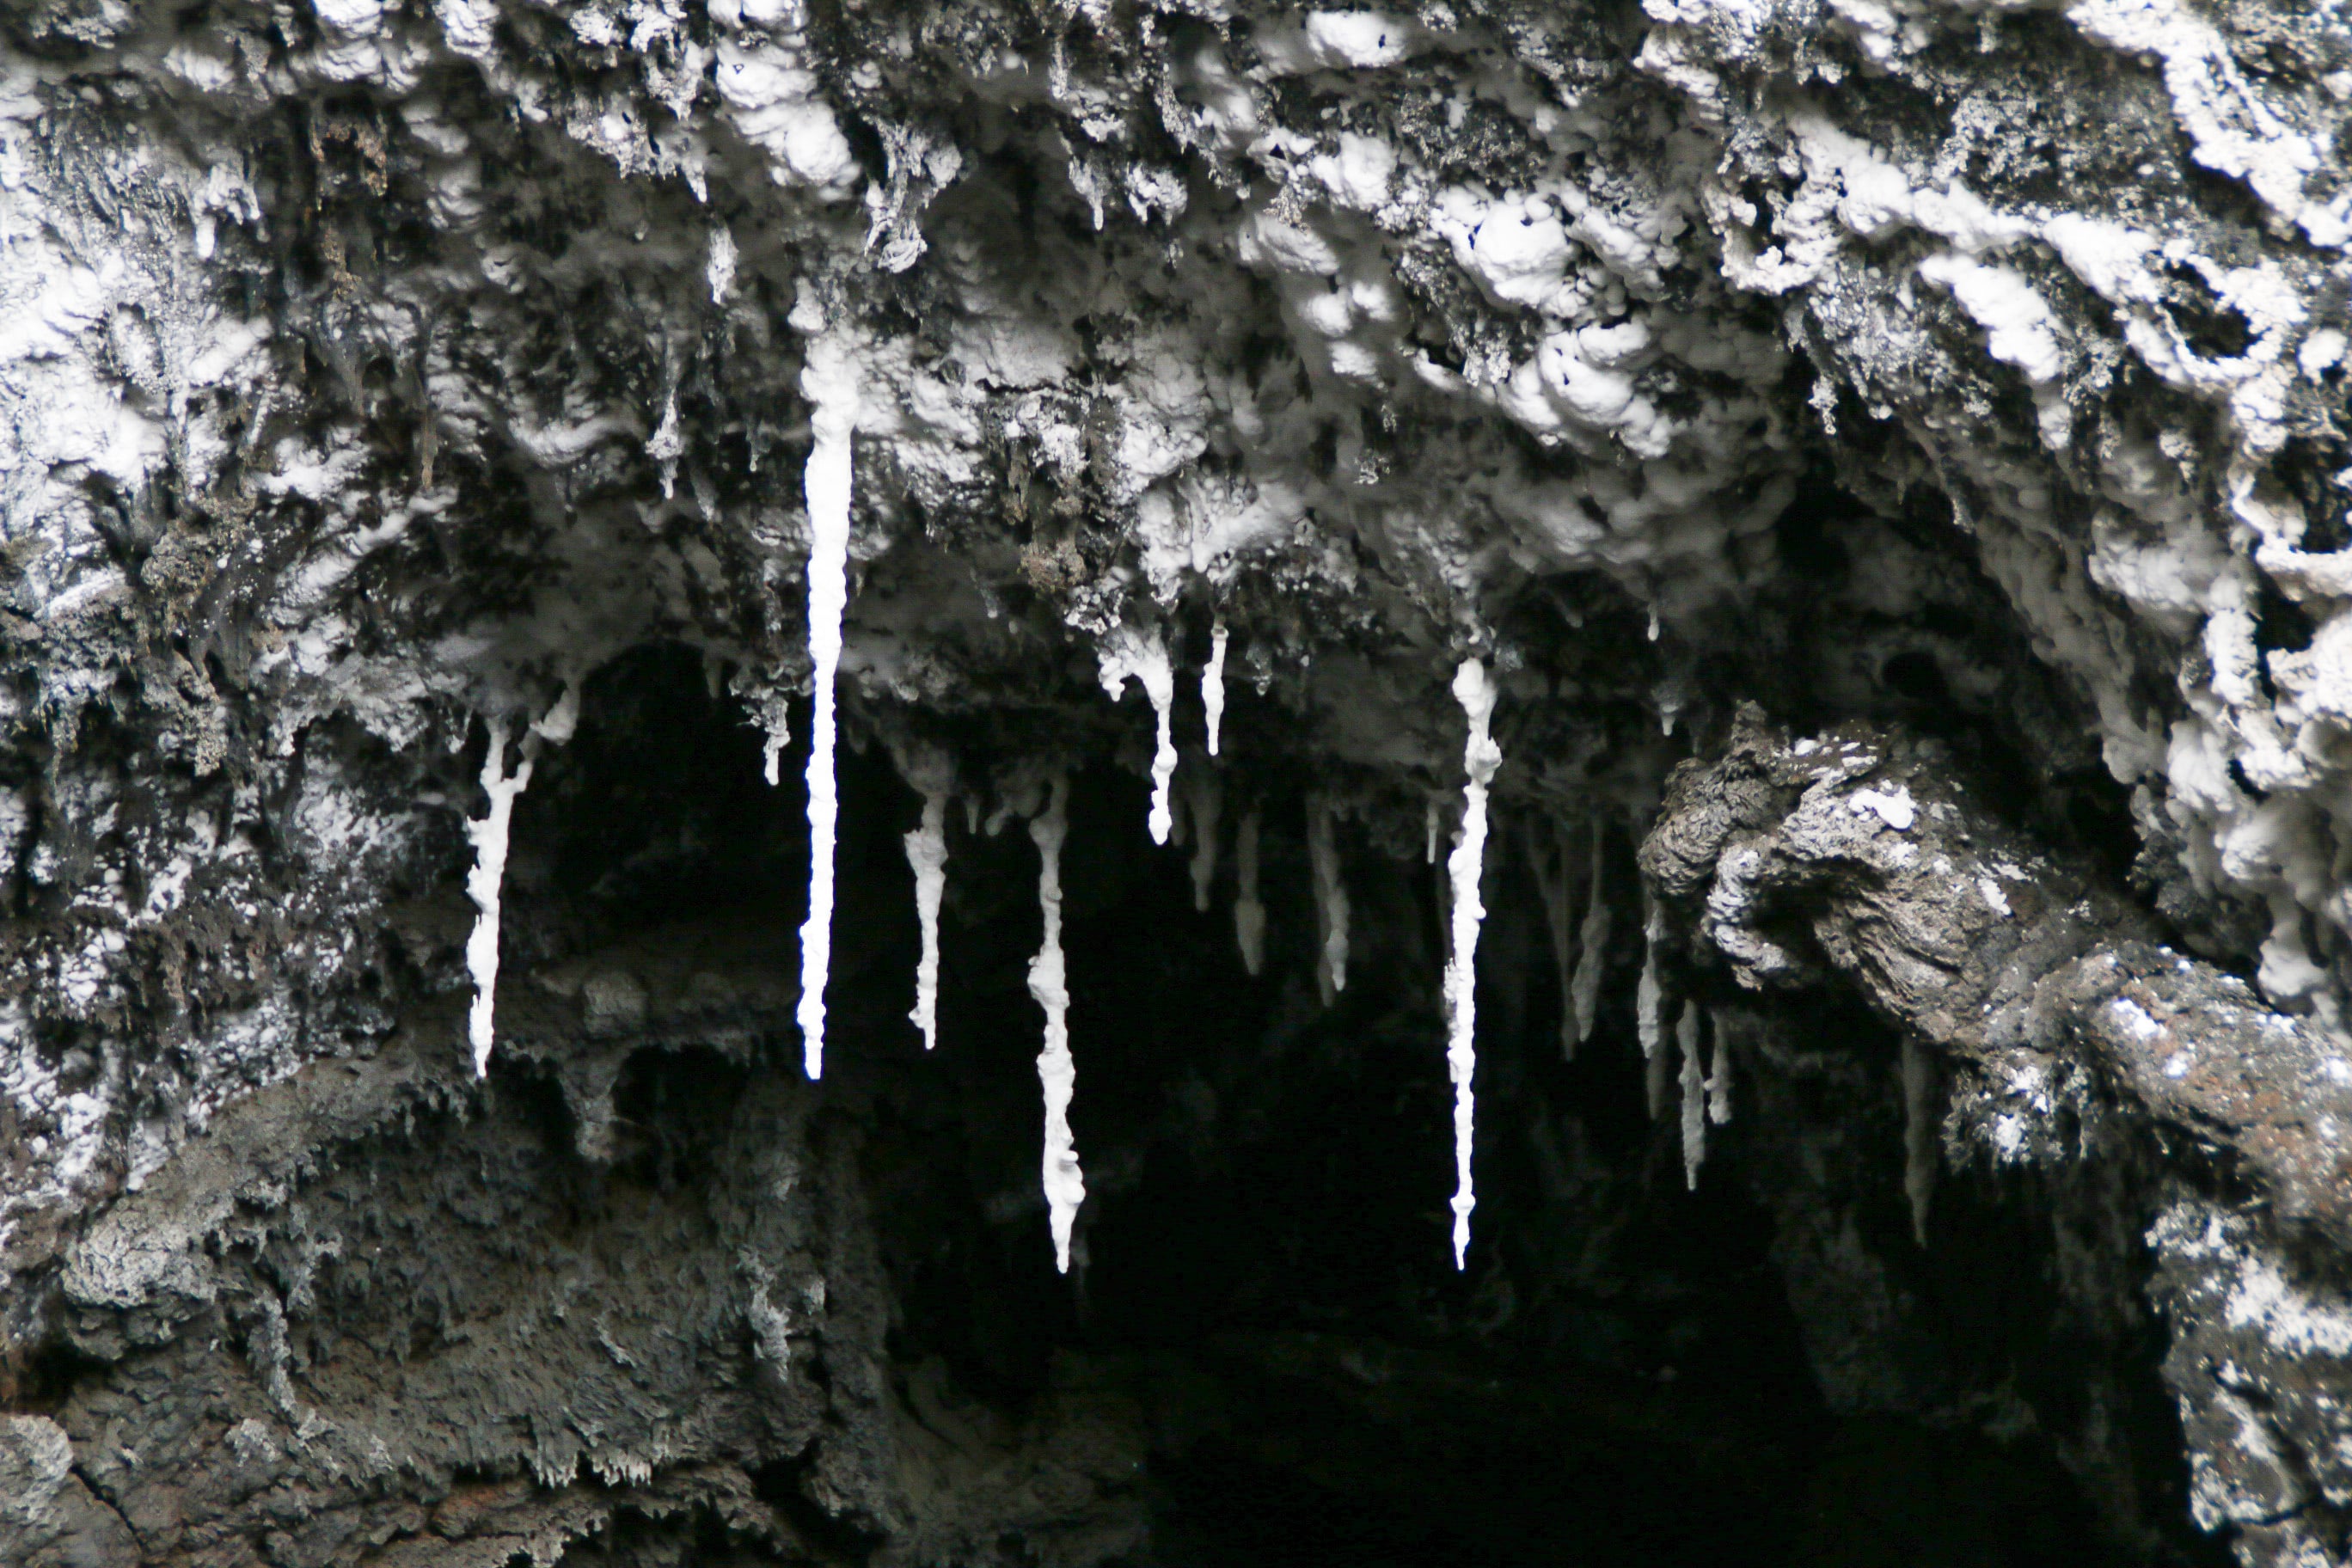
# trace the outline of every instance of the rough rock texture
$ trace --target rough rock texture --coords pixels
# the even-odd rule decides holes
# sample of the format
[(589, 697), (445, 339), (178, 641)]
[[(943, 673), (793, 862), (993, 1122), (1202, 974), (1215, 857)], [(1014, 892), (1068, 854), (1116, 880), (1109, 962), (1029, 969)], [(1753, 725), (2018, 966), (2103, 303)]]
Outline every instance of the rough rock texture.
[(1853, 728), (1791, 745), (1749, 707), (1738, 715), (1722, 759), (1678, 766), (1640, 859), (1651, 885), (1687, 919), (1702, 958), (1752, 991), (1841, 978), (1954, 1071), (1942, 1132), (1955, 1160), (2057, 1166), (2126, 1157), (2120, 1146), (2153, 1136), (2167, 1157), (2163, 1205), (2146, 1236), (2158, 1270), (2152, 1292), (2175, 1337), (2164, 1374), (2181, 1402), (2200, 1525), (2248, 1527), (2241, 1541), (2254, 1558), (2326, 1561), (2348, 1492), (2341, 1476), (2352, 1323), (2324, 1271), (2313, 1281), (2294, 1254), (2314, 1247), (2333, 1264), (2352, 1243), (2352, 1068), (2343, 1040), (2317, 1022), (2273, 1012), (2239, 979), (2148, 940), (2148, 922), (2007, 832), (1948, 775), (1948, 750)]
[[(1309, 1523), (1344, 1557), (1811, 1561), (2344, 1562), (2347, 1547), (2352, 802), (2347, 413), (2352, 28), (2329, 6), (1436, 1), (1407, 13), (765, 0), (32, 0), (0, 16), (0, 1558), (38, 1563), (1236, 1562)], [(817, 401), (855, 427), (828, 1075), (803, 1082), (791, 986), (810, 864), (785, 757), (808, 745), (807, 462)], [(1461, 812), (1465, 658), (1499, 689), (1478, 976), (1477, 1239), (1449, 1270), (1440, 860)], [(1038, 1257), (1034, 858), (1011, 822), (1065, 769), (1074, 1129), (1087, 1181), (1066, 1285)], [(951, 794), (936, 1053), (903, 1021), (915, 968), (904, 759)], [(1155, 720), (1097, 681), (1141, 646), (1173, 660), (1176, 832), (1265, 963), (1144, 832)], [(1633, 1043), (1687, 1016), (1690, 1110), (1651, 1124)], [(489, 1077), (467, 1047), (477, 908), (500, 910)], [(1327, 1008), (1313, 979), (1337, 862), (1352, 952)], [(1230, 649), (1216, 762), (1192, 677)], [(494, 822), (510, 735), (530, 782)]]

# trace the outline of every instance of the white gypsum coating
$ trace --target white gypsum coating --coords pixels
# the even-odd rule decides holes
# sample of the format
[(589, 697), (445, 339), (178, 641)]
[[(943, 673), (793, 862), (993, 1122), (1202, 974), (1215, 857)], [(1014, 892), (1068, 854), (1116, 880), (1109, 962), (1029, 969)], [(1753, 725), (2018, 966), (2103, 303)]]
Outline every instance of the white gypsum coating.
[(1607, 947), (1612, 930), (1612, 917), (1603, 887), (1605, 830), (1601, 817), (1592, 818), (1591, 863), (1588, 885), (1586, 912), (1580, 934), (1580, 955), (1571, 988), (1577, 1042), (1590, 1040), (1596, 1023)]
[(508, 855), (513, 805), (530, 779), (538, 736), (528, 733), (522, 743), (520, 765), (511, 776), (504, 771), (509, 735), (508, 721), (503, 717), (488, 720), (488, 742), (479, 781), (489, 805), (485, 818), (465, 823), (466, 835), (476, 850), (476, 862), (467, 874), (466, 887), (478, 911), (466, 947), (467, 966), (475, 989), (468, 1017), (468, 1037), (477, 1078), (486, 1077), (494, 1040), (494, 1001), (499, 967), (501, 885)]
[(1260, 813), (1254, 807), (1244, 815), (1237, 831), (1235, 849), (1236, 895), (1234, 909), (1236, 938), (1246, 972), (1253, 977), (1262, 973), (1266, 911), (1259, 898), (1259, 853)]
[(941, 788), (926, 791), (921, 824), (902, 838), (914, 879), (921, 948), (916, 975), (916, 1001), (908, 1016), (922, 1035), (925, 1050), (934, 1049), (937, 1042), (937, 999), (940, 963), (940, 918), (948, 854), (944, 833), (948, 792)]
[(814, 441), (804, 471), (804, 492), (812, 536), (807, 568), (807, 637), (813, 668), (811, 743), (805, 776), (811, 855), (808, 912), (801, 932), (802, 977), (796, 1019), (803, 1035), (805, 1073), (813, 1080), (822, 1074), (838, 806), (835, 770), (835, 679), (842, 646), (842, 623), (847, 597), (846, 563), (853, 489), (853, 447), (860, 403), (856, 373), (845, 350), (827, 337), (811, 339), (802, 375), (803, 389), (810, 402)]
[(1457, 1271), (1465, 1266), (1470, 1216), (1475, 1203), (1472, 1173), (1475, 1120), (1475, 954), (1484, 910), (1479, 896), (1487, 827), (1487, 789), (1502, 756), (1488, 734), (1496, 692), (1484, 664), (1475, 658), (1463, 660), (1451, 687), (1466, 717), (1468, 732), (1465, 753), (1464, 813), (1460, 835), (1449, 859), (1451, 949), (1444, 972), (1444, 990), (1448, 1023), (1447, 1064), (1454, 1092), (1454, 1134), (1457, 1190), (1451, 1205), (1454, 1216), (1453, 1240)]
[(1155, 844), (1167, 844), (1171, 826), (1171, 783), (1179, 763), (1172, 737), (1173, 672), (1161, 632), (1156, 626), (1140, 632), (1123, 626), (1112, 630), (1097, 649), (1099, 679), (1104, 689), (1116, 701), (1123, 693), (1125, 681), (1131, 677), (1142, 686), (1155, 713), (1156, 739), (1151, 774), (1153, 788), (1148, 825)]
[(1202, 673), (1201, 689), (1206, 720), (1207, 751), (1211, 757), (1219, 755), (1224, 698), (1223, 671), (1229, 640), (1228, 629), (1221, 617), (1213, 624), (1211, 655)]
[(1677, 1023), (1676, 1037), (1681, 1054), (1681, 1133), (1687, 1189), (1696, 1192), (1704, 1158), (1706, 1121), (1706, 1093), (1701, 1061), (1701, 1015), (1696, 1002), (1685, 1002)]
[(1029, 969), (1027, 988), (1045, 1013), (1044, 1045), (1036, 1062), (1044, 1094), (1045, 1136), (1042, 1170), (1058, 1271), (1068, 1272), (1074, 1221), (1087, 1194), (1068, 1119), (1076, 1076), (1067, 1031), (1068, 992), (1062, 941), (1061, 852), (1067, 834), (1067, 775), (1055, 774), (1045, 809), (1030, 822), (1029, 831), (1040, 855), (1039, 900), (1043, 923), (1042, 944)]
[(1310, 797), (1308, 807), (1308, 847), (1319, 937), (1318, 965), (1318, 988), (1324, 1005), (1328, 1006), (1346, 985), (1349, 934), (1349, 905), (1342, 879), (1335, 837), (1336, 811), (1328, 796), (1318, 794)]

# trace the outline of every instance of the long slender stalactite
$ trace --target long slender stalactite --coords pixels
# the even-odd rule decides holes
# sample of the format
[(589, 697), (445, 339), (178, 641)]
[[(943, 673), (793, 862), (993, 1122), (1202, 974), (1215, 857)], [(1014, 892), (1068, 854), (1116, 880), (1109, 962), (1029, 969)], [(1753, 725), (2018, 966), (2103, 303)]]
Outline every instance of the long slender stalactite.
[(806, 919), (801, 930), (801, 996), (795, 1017), (803, 1037), (804, 1071), (812, 1080), (822, 1076), (825, 1039), (825, 992), (829, 975), (835, 887), (835, 846), (839, 808), (836, 774), (836, 676), (843, 647), (843, 617), (847, 599), (846, 569), (853, 496), (853, 443), (860, 407), (856, 368), (846, 352), (829, 336), (811, 338), (801, 381), (810, 401), (813, 444), (803, 480), (811, 542), (806, 563), (808, 648), (812, 668), (811, 742), (805, 772), (810, 867)]
[(1461, 826), (1446, 867), (1451, 891), (1450, 949), (1443, 982), (1447, 1026), (1446, 1061), (1454, 1096), (1454, 1122), (1456, 1192), (1452, 1201), (1454, 1257), (1457, 1269), (1465, 1268), (1470, 1238), (1470, 1217), (1475, 1204), (1474, 1183), (1476, 952), (1485, 910), (1480, 895), (1487, 829), (1488, 787), (1502, 759), (1488, 732), (1497, 694), (1485, 665), (1475, 658), (1463, 661), (1451, 687), (1465, 720), (1468, 732), (1464, 755), (1465, 780)]
[(1043, 1174), (1056, 1268), (1067, 1274), (1076, 1215), (1087, 1194), (1068, 1118), (1076, 1079), (1068, 1026), (1069, 994), (1063, 941), (1062, 855), (1068, 830), (1067, 808), (1069, 787), (1066, 774), (1057, 772), (1052, 776), (1044, 807), (1032, 820), (1028, 830), (1039, 855), (1038, 901), (1044, 925), (1040, 947), (1029, 968), (1028, 989), (1045, 1014), (1044, 1044), (1036, 1061), (1045, 1103)]

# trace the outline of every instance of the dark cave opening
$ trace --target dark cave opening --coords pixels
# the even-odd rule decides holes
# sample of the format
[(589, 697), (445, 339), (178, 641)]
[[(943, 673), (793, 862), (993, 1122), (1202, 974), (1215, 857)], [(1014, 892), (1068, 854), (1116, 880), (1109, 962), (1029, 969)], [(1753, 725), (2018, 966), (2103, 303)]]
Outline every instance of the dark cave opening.
[(1825, 458), (1806, 474), (1772, 533), (1785, 573), (1757, 616), (1788, 655), (1772, 668), (1726, 659), (1739, 683), (1717, 694), (1725, 705), (1752, 697), (1800, 731), (1819, 731), (1852, 718), (1893, 724), (1941, 742), (1976, 797), (2006, 821), (2096, 866), (2111, 886), (2130, 886), (2142, 844), (2128, 796), (2087, 738), (2097, 733), (2096, 718), (2067, 679), (2031, 654), (2032, 637), (2015, 607), (1981, 563), (1975, 541), (1955, 521), (1949, 499), (1925, 483), (1905, 493), (1900, 511), (1874, 505), (1844, 486)]
[[(1806, 1060), (1742, 1059), (1745, 1102), (1689, 1193), (1672, 1122), (1644, 1113), (1627, 952), (1617, 957), (1597, 1036), (1567, 1061), (1533, 877), (1509, 851), (1496, 859), (1483, 970), (1476, 1243), (1458, 1276), (1445, 1247), (1452, 1154), (1437, 995), (1436, 872), (1342, 832), (1357, 934), (1348, 990), (1327, 1010), (1309, 975), (1314, 921), (1297, 781), (1262, 782), (1268, 962), (1250, 977), (1231, 931), (1228, 868), (1208, 913), (1195, 912), (1184, 852), (1149, 843), (1142, 781), (1103, 765), (1077, 773), (1063, 877), (1078, 1087), (1072, 1117), (1089, 1185), (1072, 1275), (1055, 1274), (1037, 1185), (1037, 1013), (1024, 979), (1038, 934), (1035, 853), (1017, 820), (992, 837), (951, 812), (938, 1052), (926, 1058), (907, 1016), (916, 952), (909, 876), (898, 840), (917, 809), (880, 744), (845, 745), (828, 1066), (821, 1100), (849, 1114), (897, 1311), (887, 1347), (900, 1393), (925, 1377), (1017, 1420), (1084, 1386), (1144, 1413), (1150, 1539), (1132, 1561), (1194, 1564), (1648, 1563), (2028, 1565), (2136, 1561), (2037, 1420), (2116, 1399), (2145, 1495), (2179, 1498), (2179, 1436), (2146, 1322), (2055, 1333), (2058, 1227), (2082, 1219), (1977, 1172), (1946, 1174), (1926, 1250), (1912, 1243), (1901, 1185), (1901, 1109), (1889, 1035), (1850, 1005), (1806, 998)], [(790, 931), (800, 917), (806, 857), (797, 773), (774, 790), (760, 780), (760, 737), (683, 648), (631, 654), (593, 680), (581, 730), (518, 811), (514, 919), (537, 960), (662, 930)], [(635, 1054), (615, 1099), (642, 1180), (691, 1187), (706, 1138), (758, 1074), (800, 1072), (788, 1016), (749, 1064), (671, 1047)], [(1885, 1363), (1867, 1398), (1824, 1385), (1822, 1355)], [(2175, 1528), (2162, 1543), (2169, 1561), (2207, 1562), (2212, 1547)], [(770, 1456), (762, 1485), (791, 1489), (801, 1469)], [(872, 1543), (835, 1529), (828, 1551), (853, 1561)]]

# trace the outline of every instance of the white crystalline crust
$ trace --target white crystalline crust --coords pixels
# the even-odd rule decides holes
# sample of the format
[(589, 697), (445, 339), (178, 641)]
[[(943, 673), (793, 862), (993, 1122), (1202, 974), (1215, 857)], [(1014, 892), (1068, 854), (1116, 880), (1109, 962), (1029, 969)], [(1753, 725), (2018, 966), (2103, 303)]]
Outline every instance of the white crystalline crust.
[(1061, 855), (1067, 832), (1067, 776), (1055, 774), (1044, 810), (1031, 821), (1029, 831), (1040, 857), (1039, 901), (1045, 929), (1040, 949), (1030, 966), (1027, 987), (1045, 1013), (1044, 1046), (1036, 1061), (1044, 1096), (1043, 1189), (1047, 1199), (1057, 1270), (1068, 1273), (1075, 1221), (1087, 1193), (1068, 1116), (1076, 1078), (1066, 1024), (1069, 998), (1062, 942)]
[(835, 771), (835, 679), (843, 647), (842, 623), (847, 597), (846, 570), (853, 492), (853, 440), (859, 415), (858, 371), (845, 352), (829, 337), (811, 340), (802, 382), (811, 405), (814, 441), (803, 476), (811, 542), (806, 569), (808, 645), (813, 667), (811, 742), (806, 774), (811, 867), (807, 914), (801, 934), (802, 978), (796, 1019), (803, 1037), (804, 1072), (814, 1080), (822, 1075), (835, 867), (835, 853), (838, 807)]
[(1497, 692), (1483, 662), (1472, 658), (1460, 665), (1451, 687), (1467, 721), (1468, 735), (1465, 752), (1464, 811), (1459, 835), (1448, 859), (1450, 951), (1444, 979), (1449, 1078), (1454, 1090), (1454, 1137), (1457, 1190), (1450, 1205), (1454, 1214), (1453, 1244), (1457, 1270), (1465, 1266), (1472, 1213), (1475, 1203), (1472, 1167), (1475, 1139), (1475, 956), (1485, 909), (1479, 898), (1488, 823), (1488, 787), (1502, 759), (1488, 731)]

